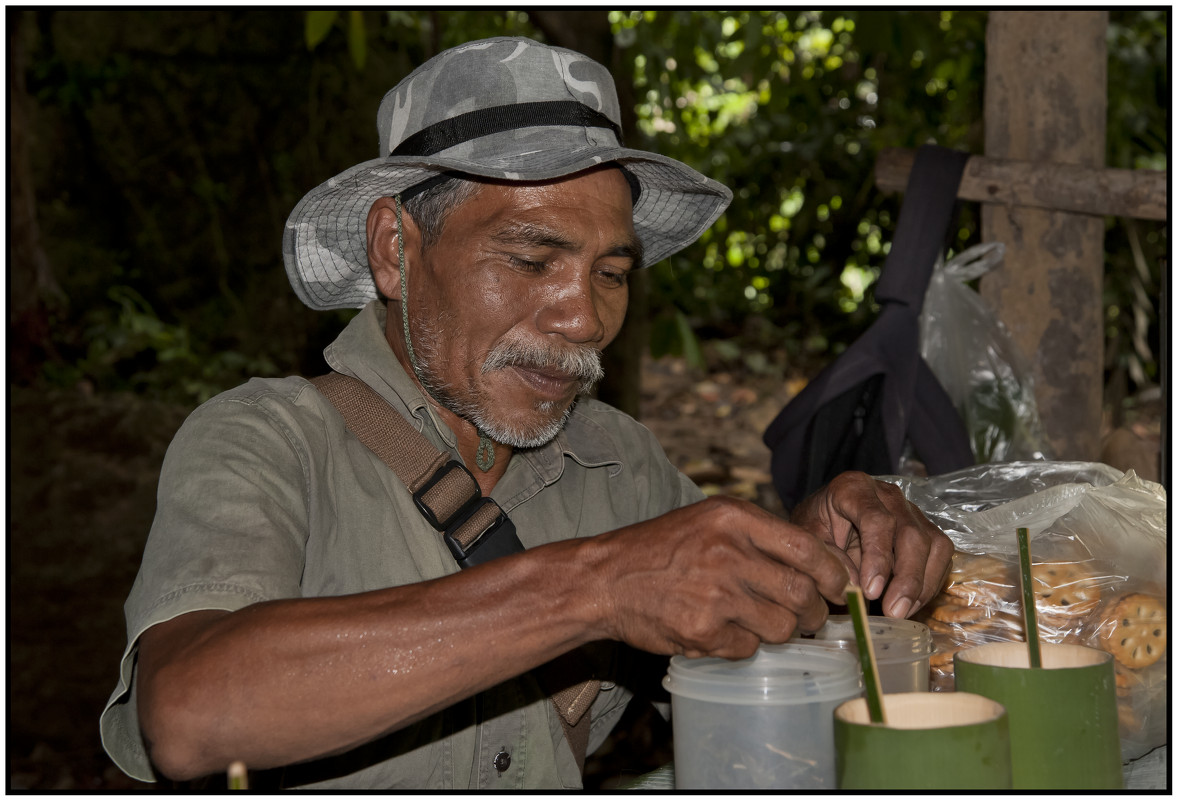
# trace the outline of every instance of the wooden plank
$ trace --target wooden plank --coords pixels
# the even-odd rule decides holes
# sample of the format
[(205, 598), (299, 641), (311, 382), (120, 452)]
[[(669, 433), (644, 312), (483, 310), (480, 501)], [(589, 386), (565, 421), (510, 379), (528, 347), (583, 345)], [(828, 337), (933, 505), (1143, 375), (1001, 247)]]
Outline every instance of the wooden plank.
[[(1068, 164), (1051, 164), (975, 155), (967, 163), (958, 194), (964, 200), (1094, 215), (1166, 221), (1167, 217), (1167, 175), (1165, 171), (1097, 168)], [(887, 192), (904, 191), (915, 156), (915, 150), (891, 148), (881, 151), (875, 166), (875, 182), (880, 189)]]

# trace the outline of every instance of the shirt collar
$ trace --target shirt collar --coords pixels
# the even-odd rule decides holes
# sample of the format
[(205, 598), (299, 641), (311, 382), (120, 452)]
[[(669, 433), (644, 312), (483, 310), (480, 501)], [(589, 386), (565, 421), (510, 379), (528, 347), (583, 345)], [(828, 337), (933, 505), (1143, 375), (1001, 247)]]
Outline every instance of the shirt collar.
[(413, 422), (418, 431), (423, 430), (426, 420), (430, 420), (439, 434), (449, 447), (455, 447), (455, 438), (450, 428), (435, 416), (418, 385), (400, 364), (385, 336), (386, 307), (383, 301), (373, 299), (362, 309), (324, 351), (325, 360), (333, 370), (357, 378), (372, 388), (387, 402)]
[[(428, 419), (449, 448), (455, 448), (456, 441), (453, 432), (434, 413), (418, 385), (398, 361), (385, 335), (386, 307), (384, 301), (372, 300), (364, 307), (324, 351), (325, 360), (333, 370), (355, 377), (368, 385), (395, 408), (408, 415), (420, 432)], [(566, 454), (584, 467), (608, 466), (612, 476), (621, 470), (622, 451), (610, 430), (603, 425), (598, 414), (589, 413), (589, 407), (601, 406), (594, 401), (581, 400), (573, 409), (565, 426), (553, 441), (540, 448), (516, 451), (515, 456), (529, 463), (547, 485), (556, 481), (563, 470), (563, 458)]]

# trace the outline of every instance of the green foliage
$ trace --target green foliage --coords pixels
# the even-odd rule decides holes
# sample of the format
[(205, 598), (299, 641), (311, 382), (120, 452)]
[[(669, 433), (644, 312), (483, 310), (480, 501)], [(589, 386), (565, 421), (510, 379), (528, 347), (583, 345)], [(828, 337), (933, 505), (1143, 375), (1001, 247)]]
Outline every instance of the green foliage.
[(313, 50), (328, 34), (334, 25), (339, 13), (337, 8), (330, 10), (310, 10), (306, 12), (305, 39), (308, 50)]
[(676, 308), (664, 312), (652, 322), (650, 353), (655, 359), (667, 355), (682, 356), (690, 367), (702, 371), (709, 365), (703, 355), (699, 341), (687, 316)]
[[(366, 28), (363, 13), (357, 9), (349, 12), (346, 33), (349, 53), (353, 63), (358, 70), (362, 70), (367, 60), (367, 47)], [(330, 32), (334, 26), (339, 14), (339, 10), (310, 10), (306, 12), (305, 41), (309, 51), (313, 51)]]
[(357, 69), (363, 69), (367, 59), (367, 47), (364, 18), (360, 10), (352, 10), (349, 15), (348, 42), (349, 52)]
[[(1109, 54), (1108, 166), (1117, 168), (1167, 170), (1170, 91), (1168, 49), (1168, 11), (1163, 9), (1123, 10), (1111, 11), (1107, 43)], [(1159, 300), (1169, 259), (1168, 222), (1119, 219), (1106, 220), (1105, 248), (1107, 265), (1104, 286), (1106, 317), (1106, 360), (1110, 381), (1116, 387), (1127, 382), (1139, 388), (1159, 383), (1160, 337), (1168, 334), (1161, 331)]]
[[(285, 218), (307, 189), (375, 153), (374, 113), (384, 91), (437, 51), (484, 35), (544, 36), (525, 12), (484, 8), (326, 10), (197, 9), (37, 10), (24, 81), (37, 106), (32, 156), (43, 245), (70, 303), (56, 318), (47, 376), (191, 399), (259, 374), (312, 373), (321, 367), (320, 352), (348, 316), (304, 310), (287, 285), (279, 248)], [(651, 268), (652, 351), (736, 363), (758, 370), (812, 369), (839, 353), (873, 318), (871, 287), (886, 257), (900, 199), (877, 191), (872, 172), (880, 150), (930, 142), (982, 152), (985, 9), (681, 10), (663, 8), (608, 12), (619, 76), (633, 72), (637, 123), (630, 142), (681, 160), (735, 189), (733, 206), (695, 245)], [(1168, 10), (1117, 9), (1110, 12), (1108, 165), (1166, 170), (1169, 129)], [(1106, 238), (1109, 363), (1140, 386), (1157, 380), (1160, 333), (1156, 306), (1169, 242), (1166, 224), (1110, 220)], [(977, 209), (965, 206), (955, 244), (959, 250), (977, 240)]]
[(72, 384), (85, 381), (102, 390), (128, 390), (192, 401), (203, 402), (243, 375), (272, 375), (278, 369), (266, 355), (249, 356), (234, 350), (213, 350), (195, 345), (187, 326), (162, 322), (145, 298), (128, 285), (114, 285), (106, 292), (110, 303), (89, 312), (86, 335), (89, 345), (84, 356), (68, 369), (49, 373), (55, 383)]
[[(984, 11), (791, 11), (700, 12), (662, 10), (611, 14), (616, 43), (633, 56), (644, 146), (682, 160), (735, 189), (728, 213), (693, 248), (655, 267), (655, 298), (687, 314), (702, 337), (734, 337), (746, 331), (754, 319), (771, 322), (783, 357), (794, 362), (825, 360), (863, 328), (872, 316), (867, 289), (881, 268), (898, 202), (875, 191), (871, 170), (882, 147), (914, 147), (926, 141), (979, 151)], [(976, 223), (964, 218), (960, 246), (976, 233)]]

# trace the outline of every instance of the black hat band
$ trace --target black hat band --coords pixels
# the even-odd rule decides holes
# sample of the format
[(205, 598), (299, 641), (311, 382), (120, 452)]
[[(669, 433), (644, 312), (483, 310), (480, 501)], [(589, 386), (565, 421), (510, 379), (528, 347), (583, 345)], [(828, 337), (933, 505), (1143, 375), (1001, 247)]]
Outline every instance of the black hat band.
[(620, 145), (622, 138), (620, 127), (605, 115), (576, 101), (539, 101), (491, 107), (464, 113), (426, 127), (400, 142), (389, 156), (430, 156), (456, 145), (484, 136), (527, 127), (560, 125), (604, 128), (613, 131)]

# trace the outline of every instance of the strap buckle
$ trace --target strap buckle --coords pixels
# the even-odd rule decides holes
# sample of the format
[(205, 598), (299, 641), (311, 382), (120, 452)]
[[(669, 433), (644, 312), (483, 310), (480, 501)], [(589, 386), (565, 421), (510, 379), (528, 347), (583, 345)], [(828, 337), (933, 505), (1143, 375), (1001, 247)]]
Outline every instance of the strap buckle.
[[(443, 540), (460, 566), (466, 568), (500, 556), (523, 551), (524, 547), (518, 538), (514, 524), (493, 499), (481, 495), (475, 478), (467, 468), (456, 460), (450, 460), (443, 465), (413, 493), (413, 500), (422, 516), (437, 530), (443, 533)], [(470, 498), (442, 521), (425, 499), (430, 489), (448, 478), (462, 481), (461, 477), (450, 475), (456, 470), (465, 474), (469, 482)], [(480, 520), (491, 518), (472, 538), (471, 532), (462, 530), (477, 516)], [(491, 510), (488, 505), (494, 508), (494, 516), (490, 518)]]
[[(445, 531), (453, 527), (454, 521), (460, 521), (466, 517), (481, 496), (477, 482), (472, 473), (462, 464), (456, 460), (451, 459), (438, 468), (412, 495), (415, 505), (426, 520), (438, 531)], [(468, 481), (469, 499), (444, 520), (439, 519), (435, 510), (426, 500), (426, 496), (433, 487), (450, 478), (454, 470), (465, 474)]]
[[(483, 496), (473, 507), (468, 515), (443, 533), (443, 539), (460, 567), (467, 568), (500, 557), (524, 551), (524, 547), (518, 538), (514, 524), (493, 499)], [(464, 547), (456, 536), (456, 532), (487, 505), (494, 507), (495, 517)]]

